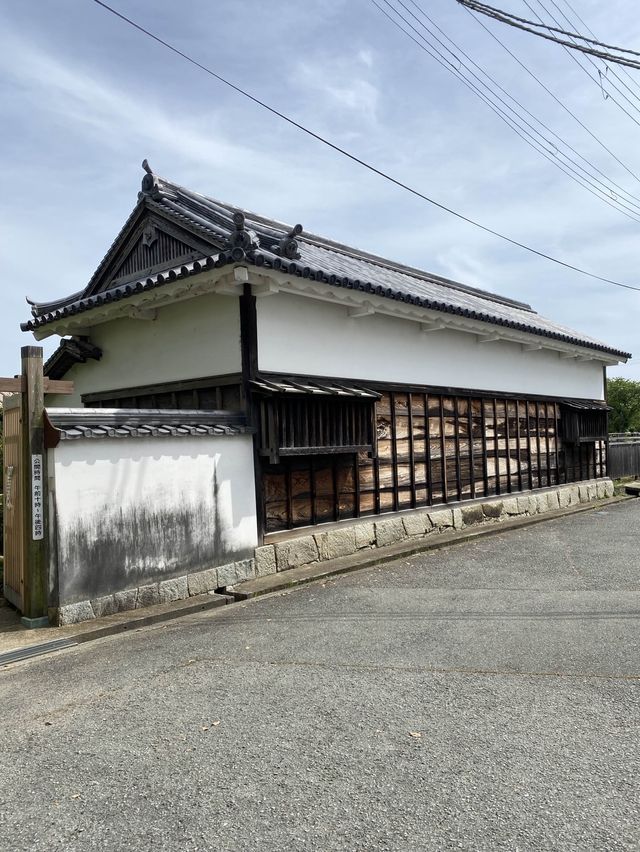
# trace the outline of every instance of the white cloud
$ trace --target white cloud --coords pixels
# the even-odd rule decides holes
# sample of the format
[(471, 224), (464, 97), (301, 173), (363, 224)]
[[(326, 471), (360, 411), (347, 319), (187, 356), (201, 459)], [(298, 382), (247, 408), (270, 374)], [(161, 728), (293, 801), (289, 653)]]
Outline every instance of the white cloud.
[(314, 61), (308, 60), (300, 61), (297, 66), (295, 80), (301, 91), (306, 94), (313, 92), (320, 96), (322, 101), (314, 100), (314, 108), (321, 108), (326, 111), (338, 109), (346, 115), (369, 124), (376, 123), (379, 98), (378, 88), (370, 81), (359, 75), (362, 71), (356, 60), (370, 68), (372, 63), (367, 62), (365, 58), (369, 54), (361, 51), (357, 56), (355, 61), (350, 57), (346, 59), (324, 56)]

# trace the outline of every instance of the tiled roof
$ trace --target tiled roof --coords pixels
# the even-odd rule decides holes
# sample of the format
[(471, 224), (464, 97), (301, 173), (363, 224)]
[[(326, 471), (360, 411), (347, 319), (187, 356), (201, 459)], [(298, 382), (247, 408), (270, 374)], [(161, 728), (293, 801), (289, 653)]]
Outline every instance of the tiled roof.
[(294, 395), (354, 397), (364, 399), (380, 399), (380, 394), (361, 386), (330, 381), (323, 382), (302, 377), (289, 377), (275, 376), (271, 374), (260, 374), (256, 379), (252, 380), (251, 384), (257, 392), (269, 395), (280, 394), (289, 396)]
[[(607, 353), (626, 360), (630, 355), (607, 344), (540, 316), (529, 305), (394, 262), (312, 234), (304, 233), (301, 226), (289, 226), (193, 192), (159, 177), (148, 170), (136, 208), (85, 290), (55, 302), (32, 304), (33, 319), (21, 325), (23, 330), (34, 330), (44, 325), (199, 273), (204, 269), (242, 262), (279, 270), (288, 274), (321, 282), (329, 286), (350, 289), (441, 312), (553, 339)], [(140, 212), (141, 205), (190, 231), (211, 246), (211, 253), (199, 260), (95, 292), (98, 274), (121, 240), (134, 215)]]
[(220, 411), (141, 409), (70, 408), (46, 408), (48, 422), (61, 440), (108, 438), (125, 438), (179, 436), (213, 436), (245, 434), (254, 431), (247, 426), (243, 413)]

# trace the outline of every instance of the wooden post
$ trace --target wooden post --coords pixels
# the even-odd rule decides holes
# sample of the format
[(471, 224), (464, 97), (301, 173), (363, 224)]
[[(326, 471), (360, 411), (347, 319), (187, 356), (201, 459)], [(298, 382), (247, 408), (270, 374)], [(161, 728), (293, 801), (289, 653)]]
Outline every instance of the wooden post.
[(43, 347), (27, 346), (21, 348), (22, 372), (24, 387), (22, 398), (23, 447), (24, 549), (25, 560), (24, 569), (23, 624), (28, 627), (48, 626), (48, 592), (46, 550), (46, 510), (47, 502), (43, 420), (44, 402)]

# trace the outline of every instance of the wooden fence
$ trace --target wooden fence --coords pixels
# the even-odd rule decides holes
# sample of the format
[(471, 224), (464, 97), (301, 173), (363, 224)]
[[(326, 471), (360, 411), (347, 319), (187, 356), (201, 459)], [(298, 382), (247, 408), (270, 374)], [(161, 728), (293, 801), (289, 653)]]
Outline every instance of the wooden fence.
[(608, 473), (611, 478), (615, 479), (630, 476), (640, 476), (640, 432), (631, 433), (613, 433), (609, 436), (610, 440), (608, 460)]

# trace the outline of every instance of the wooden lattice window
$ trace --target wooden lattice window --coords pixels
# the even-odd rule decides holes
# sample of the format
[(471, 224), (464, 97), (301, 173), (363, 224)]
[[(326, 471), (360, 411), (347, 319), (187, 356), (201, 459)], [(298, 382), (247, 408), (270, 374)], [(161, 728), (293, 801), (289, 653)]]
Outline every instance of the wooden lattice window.
[(260, 453), (268, 457), (271, 463), (277, 464), (282, 457), (354, 453), (361, 452), (373, 454), (375, 445), (373, 400), (347, 397), (301, 395), (297, 397), (272, 396), (261, 400), (260, 435)]

